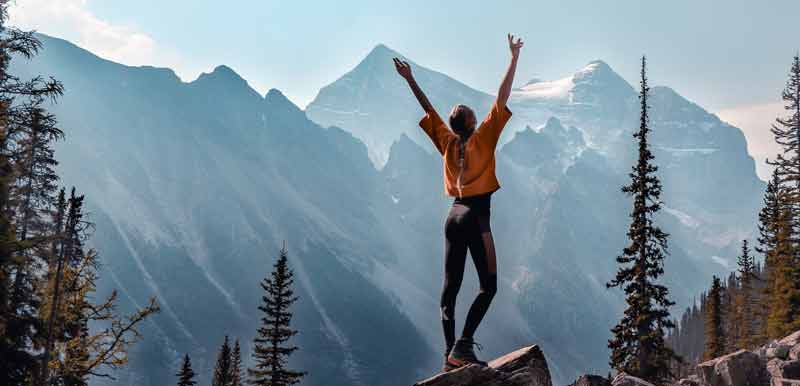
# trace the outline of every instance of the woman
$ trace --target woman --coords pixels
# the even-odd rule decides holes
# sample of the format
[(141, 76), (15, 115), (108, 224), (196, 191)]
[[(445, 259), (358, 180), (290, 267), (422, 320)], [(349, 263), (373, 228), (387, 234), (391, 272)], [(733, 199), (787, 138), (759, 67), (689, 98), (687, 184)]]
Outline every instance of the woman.
[[(457, 104), (452, 110), (449, 117), (450, 130), (441, 119), (415, 81), (408, 63), (397, 58), (393, 59), (397, 72), (406, 80), (426, 114), (419, 123), (443, 157), (444, 185), (446, 194), (455, 197), (445, 223), (445, 272), (440, 307), (446, 349), (445, 353), (444, 372), (470, 363), (487, 364), (476, 357), (472, 347), (475, 343), (473, 337), (496, 292), (497, 282), (495, 249), (490, 227), (490, 195), (500, 188), (495, 172), (495, 148), (503, 128), (512, 114), (506, 105), (509, 97), (522, 41), (509, 34), (507, 38), (511, 54), (511, 60), (491, 110), (477, 129), (475, 115), (469, 107)], [(456, 299), (462, 281), (468, 249), (479, 276), (480, 290), (469, 309), (460, 339), (456, 341), (454, 313)]]

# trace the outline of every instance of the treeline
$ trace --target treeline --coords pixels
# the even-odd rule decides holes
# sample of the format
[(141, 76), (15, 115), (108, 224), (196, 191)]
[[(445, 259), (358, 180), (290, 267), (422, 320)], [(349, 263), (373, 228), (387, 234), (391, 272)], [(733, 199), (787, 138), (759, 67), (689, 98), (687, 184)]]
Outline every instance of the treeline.
[[(292, 315), (290, 308), (297, 299), (292, 289), (293, 281), (293, 272), (288, 265), (288, 253), (284, 244), (271, 274), (262, 281), (261, 286), (264, 292), (259, 310), (263, 313), (261, 324), (254, 340), (253, 365), (244, 372), (239, 341), (237, 338), (232, 349), (227, 334), (218, 352), (215, 368), (212, 374), (212, 386), (240, 386), (247, 384), (258, 386), (289, 386), (299, 382), (308, 373), (288, 368), (288, 357), (299, 348), (288, 344), (289, 339), (298, 332), (290, 327)], [(178, 386), (192, 386), (196, 383), (194, 379), (196, 375), (191, 366), (191, 361), (188, 353), (184, 358), (180, 371), (176, 374)]]
[[(94, 228), (84, 215), (84, 197), (73, 188), (68, 192), (60, 185), (53, 148), (55, 142), (63, 139), (65, 134), (45, 107), (63, 94), (63, 84), (52, 78), (22, 79), (8, 72), (10, 60), (28, 60), (38, 53), (41, 44), (32, 33), (6, 26), (7, 0), (0, 1), (0, 385), (87, 385), (91, 377), (112, 377), (112, 371), (126, 364), (128, 349), (141, 337), (138, 330), (140, 324), (159, 309), (155, 299), (130, 315), (120, 315), (116, 309), (117, 292), (101, 298), (95, 293), (99, 272), (99, 259), (97, 251), (85, 248), (84, 244)], [(90, 331), (90, 325), (102, 326)]]
[(765, 326), (765, 309), (762, 302), (765, 294), (764, 268), (755, 259), (747, 241), (743, 240), (741, 253), (737, 260), (738, 269), (723, 279), (714, 276), (708, 290), (701, 293), (693, 305), (685, 309), (680, 320), (668, 336), (668, 344), (685, 359), (683, 364), (675, 364), (675, 371), (682, 376), (688, 375), (697, 363), (741, 349), (749, 349), (766, 343)]
[(745, 239), (738, 261), (738, 269), (730, 275), (725, 283), (715, 276), (709, 289), (701, 295), (699, 305), (695, 304), (684, 312), (678, 328), (670, 338), (670, 344), (692, 364), (740, 349), (752, 348), (782, 337), (800, 329), (800, 56), (795, 55), (782, 97), (787, 115), (776, 119), (770, 130), (782, 151), (772, 160), (766, 161), (775, 168), (766, 189), (758, 219), (758, 236), (756, 249), (763, 263), (756, 263)]

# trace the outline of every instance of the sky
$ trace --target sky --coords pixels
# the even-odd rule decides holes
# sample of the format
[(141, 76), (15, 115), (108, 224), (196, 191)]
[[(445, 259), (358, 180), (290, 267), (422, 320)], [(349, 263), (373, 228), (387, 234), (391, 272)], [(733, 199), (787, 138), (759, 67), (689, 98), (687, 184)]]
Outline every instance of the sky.
[(325, 1), (245, 0), (11, 0), (10, 23), (69, 40), (105, 58), (129, 65), (152, 65), (172, 68), (186, 82), (221, 64), (231, 67), (261, 93), (276, 87), (302, 108), (306, 106), (320, 89), (353, 68), (376, 44), (383, 43), (425, 67), (444, 72), (472, 87), (494, 94), (509, 59), (505, 33), (514, 33), (525, 40), (515, 81), (519, 85), (532, 78), (553, 79), (567, 76), (594, 59), (602, 59), (635, 86), (641, 54), (648, 57), (650, 83), (667, 86), (743, 130), (762, 179), (767, 179), (769, 171), (762, 161), (777, 152), (768, 127), (781, 112), (780, 93), (784, 86), (792, 57), (800, 48), (795, 19), (800, 12), (800, 0), (745, 1), (741, 0), (604, 1), (596, 0), (523, 1), (349, 0)]

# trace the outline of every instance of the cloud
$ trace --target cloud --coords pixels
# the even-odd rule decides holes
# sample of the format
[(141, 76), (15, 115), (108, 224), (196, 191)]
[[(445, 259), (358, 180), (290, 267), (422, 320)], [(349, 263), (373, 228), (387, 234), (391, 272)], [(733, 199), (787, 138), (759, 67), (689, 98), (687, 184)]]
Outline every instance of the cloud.
[(9, 23), (24, 29), (31, 29), (50, 35), (66, 39), (106, 59), (129, 65), (154, 65), (172, 68), (184, 79), (198, 72), (190, 69), (177, 53), (160, 46), (150, 35), (133, 27), (115, 24), (99, 18), (88, 9), (86, 0), (16, 0), (9, 8)]
[(759, 104), (746, 105), (723, 109), (716, 113), (722, 120), (741, 128), (747, 140), (748, 151), (755, 160), (757, 172), (760, 178), (765, 181), (770, 179), (773, 167), (766, 164), (765, 159), (774, 159), (776, 154), (781, 151), (780, 146), (776, 143), (772, 134), (769, 130), (776, 117), (785, 115), (783, 104), (779, 102)]

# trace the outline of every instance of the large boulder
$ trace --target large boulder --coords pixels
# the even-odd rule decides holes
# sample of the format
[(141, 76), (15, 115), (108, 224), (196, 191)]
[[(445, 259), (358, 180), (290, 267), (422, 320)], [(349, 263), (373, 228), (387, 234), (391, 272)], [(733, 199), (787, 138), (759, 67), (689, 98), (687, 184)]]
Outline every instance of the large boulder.
[(712, 386), (761, 386), (766, 378), (764, 368), (764, 363), (758, 355), (752, 352), (745, 350), (740, 350), (733, 353), (701, 363), (697, 367), (697, 372), (703, 385)]
[(771, 383), (773, 385), (781, 385), (786, 380), (796, 380), (800, 383), (800, 361), (796, 360), (791, 360), (787, 361), (775, 358), (769, 361), (767, 365), (767, 371), (770, 377)]
[(798, 331), (778, 341), (782, 344), (790, 347), (789, 351), (787, 356), (789, 360), (800, 360), (800, 331)]
[(698, 376), (696, 375), (691, 375), (686, 378), (681, 379), (675, 384), (678, 386), (702, 386), (702, 384)]
[(618, 373), (611, 382), (612, 386), (654, 386), (653, 384), (639, 378), (629, 375), (625, 373)]
[(568, 386), (612, 386), (611, 382), (605, 377), (600, 376), (596, 375), (590, 375), (586, 374), (588, 375), (583, 375), (579, 377), (576, 381)]
[(522, 348), (491, 361), (486, 367), (472, 364), (444, 373), (440, 373), (430, 378), (417, 382), (414, 386), (552, 386), (550, 372), (544, 355), (538, 346), (534, 345)]
[(776, 359), (787, 359), (789, 354), (792, 347), (786, 344), (781, 343), (777, 341), (775, 344), (767, 347), (765, 351), (765, 356), (767, 360), (778, 358)]

